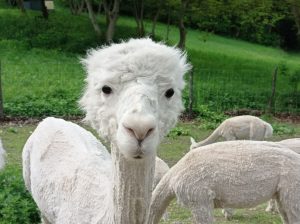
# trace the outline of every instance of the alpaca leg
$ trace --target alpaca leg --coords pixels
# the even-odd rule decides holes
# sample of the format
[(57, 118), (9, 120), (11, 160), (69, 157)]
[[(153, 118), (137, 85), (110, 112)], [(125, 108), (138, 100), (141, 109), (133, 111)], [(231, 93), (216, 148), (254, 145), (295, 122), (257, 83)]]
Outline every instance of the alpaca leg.
[(234, 213), (234, 209), (230, 208), (225, 208), (221, 210), (223, 211), (222, 212), (226, 219), (229, 220), (231, 219)]
[(268, 205), (265, 211), (268, 212), (272, 213), (276, 213), (277, 212), (276, 205), (276, 200), (275, 199), (271, 199), (270, 201), (269, 199)]
[(300, 209), (299, 205), (300, 195), (299, 189), (298, 191), (290, 191), (290, 189), (289, 189), (281, 195), (280, 195), (278, 200), (277, 198), (277, 206), (282, 218), (284, 224), (300, 224)]
[(213, 215), (213, 211), (214, 207), (213, 200), (209, 200), (207, 196), (206, 200), (196, 201), (198, 202), (194, 205), (193, 205), (191, 210), (192, 212), (194, 223), (199, 224), (212, 224), (214, 220)]
[(281, 203), (277, 200), (277, 205), (279, 212), (281, 216), (281, 218), (283, 222), (283, 224), (291, 224), (293, 223), (289, 223), (288, 219), (287, 214)]
[(236, 140), (236, 139), (235, 135), (231, 132), (227, 132), (223, 134), (223, 136), (226, 140), (227, 141), (232, 141)]

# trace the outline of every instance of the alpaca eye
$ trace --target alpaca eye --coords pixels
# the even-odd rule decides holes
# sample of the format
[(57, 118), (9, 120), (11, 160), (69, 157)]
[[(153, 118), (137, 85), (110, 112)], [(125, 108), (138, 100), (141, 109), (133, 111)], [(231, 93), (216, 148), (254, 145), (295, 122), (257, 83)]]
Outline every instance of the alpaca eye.
[(112, 93), (112, 91), (111, 87), (110, 87), (106, 85), (102, 87), (102, 92), (106, 94), (108, 94)]
[(174, 94), (174, 89), (171, 88), (169, 89), (165, 92), (165, 96), (168, 98), (171, 98)]

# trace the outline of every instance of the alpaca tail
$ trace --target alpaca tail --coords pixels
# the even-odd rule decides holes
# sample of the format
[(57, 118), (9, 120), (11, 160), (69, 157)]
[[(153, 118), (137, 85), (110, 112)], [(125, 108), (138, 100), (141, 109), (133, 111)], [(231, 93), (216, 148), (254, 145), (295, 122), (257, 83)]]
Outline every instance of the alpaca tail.
[(265, 134), (264, 138), (270, 138), (273, 134), (273, 129), (271, 125), (269, 123), (265, 122), (264, 126), (265, 124)]
[(218, 128), (214, 130), (212, 134), (204, 140), (200, 142), (196, 143), (194, 139), (192, 137), (191, 139), (191, 143), (192, 143), (190, 147), (190, 150), (197, 148), (201, 146), (203, 146), (214, 143), (220, 136), (220, 131), (222, 127), (222, 123)]
[(150, 224), (155, 224), (159, 223), (160, 220), (169, 204), (175, 196), (175, 192), (173, 191), (172, 187), (169, 186), (171, 176), (167, 174), (167, 175), (164, 176), (155, 189), (152, 195), (152, 199), (151, 203), (150, 208), (149, 218), (147, 223)]

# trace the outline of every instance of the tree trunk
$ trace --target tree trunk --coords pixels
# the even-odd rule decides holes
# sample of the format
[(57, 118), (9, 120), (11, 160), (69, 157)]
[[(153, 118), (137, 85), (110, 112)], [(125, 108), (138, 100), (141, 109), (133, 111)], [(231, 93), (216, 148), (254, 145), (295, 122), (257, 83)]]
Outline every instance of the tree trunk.
[(278, 67), (276, 66), (274, 71), (273, 73), (272, 88), (272, 92), (269, 100), (268, 111), (270, 114), (274, 114), (275, 112), (275, 99), (276, 87), (277, 79)]
[(141, 37), (145, 36), (145, 32), (143, 20), (144, 8), (144, 4), (143, 0), (134, 0), (135, 17), (136, 22), (137, 26), (137, 32), (140, 37)]
[[(112, 4), (108, 0), (104, 0), (103, 2), (103, 6), (106, 13), (107, 23), (106, 42), (110, 43), (113, 42), (114, 32), (115, 34), (115, 28), (117, 21), (119, 13), (120, 5), (120, 0), (114, 0)], [(112, 10), (111, 8), (112, 5)]]
[(171, 11), (169, 6), (168, 10), (167, 21), (167, 26), (166, 41), (170, 40), (169, 39), (170, 25), (171, 20), (170, 11)]
[(87, 6), (89, 17), (95, 31), (97, 36), (100, 38), (102, 34), (102, 33), (99, 27), (95, 16), (93, 10), (92, 5), (90, 1), (91, 0), (85, 0)]
[(117, 17), (114, 16), (110, 18), (109, 23), (107, 28), (106, 37), (106, 42), (109, 43), (113, 42), (113, 39), (115, 31), (115, 26), (117, 21)]
[(42, 14), (44, 18), (44, 19), (48, 19), (49, 13), (48, 15), (48, 11), (46, 7), (45, 2), (44, 0), (40, 0), (42, 8), (41, 7)]
[(1, 120), (4, 116), (3, 101), (2, 85), (2, 73), (1, 60), (0, 62), (0, 118)]
[(158, 8), (155, 14), (153, 19), (152, 26), (151, 36), (154, 37), (155, 37), (155, 32), (157, 21), (159, 17), (161, 9), (161, 0)]
[(177, 44), (177, 48), (178, 47), (183, 50), (185, 49), (186, 35), (186, 30), (184, 24), (184, 20), (185, 12), (187, 7), (188, 1), (186, 0), (181, 0), (181, 6), (179, 14), (179, 25), (178, 25), (180, 37), (179, 43)]
[(23, 0), (17, 0), (18, 7), (19, 7), (22, 13), (25, 13), (26, 12), (24, 6)]
[(295, 0), (294, 1), (292, 4), (291, 10), (293, 15), (295, 19), (296, 26), (298, 31), (297, 34), (299, 41), (300, 39), (300, 2), (299, 2)]
[(81, 14), (84, 8), (85, 2), (86, 1), (82, 0), (79, 2), (75, 0), (69, 0), (69, 2), (71, 14), (76, 15)]

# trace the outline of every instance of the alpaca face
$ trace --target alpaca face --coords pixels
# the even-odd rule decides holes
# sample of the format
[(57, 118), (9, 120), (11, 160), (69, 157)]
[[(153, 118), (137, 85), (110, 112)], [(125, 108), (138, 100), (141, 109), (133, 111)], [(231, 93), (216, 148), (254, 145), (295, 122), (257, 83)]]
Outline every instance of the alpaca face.
[(176, 124), (177, 118), (183, 108), (181, 97), (181, 92), (184, 86), (183, 76), (188, 68), (185, 57), (177, 50), (161, 44), (157, 44), (148, 39), (142, 39), (140, 40), (132, 40), (127, 43), (118, 44), (102, 49), (93, 51), (84, 61), (88, 73), (86, 90), (80, 102), (82, 107), (86, 112), (86, 119), (98, 132), (101, 136), (117, 145), (121, 153), (127, 157), (139, 159), (156, 153), (155, 150), (162, 137)]

